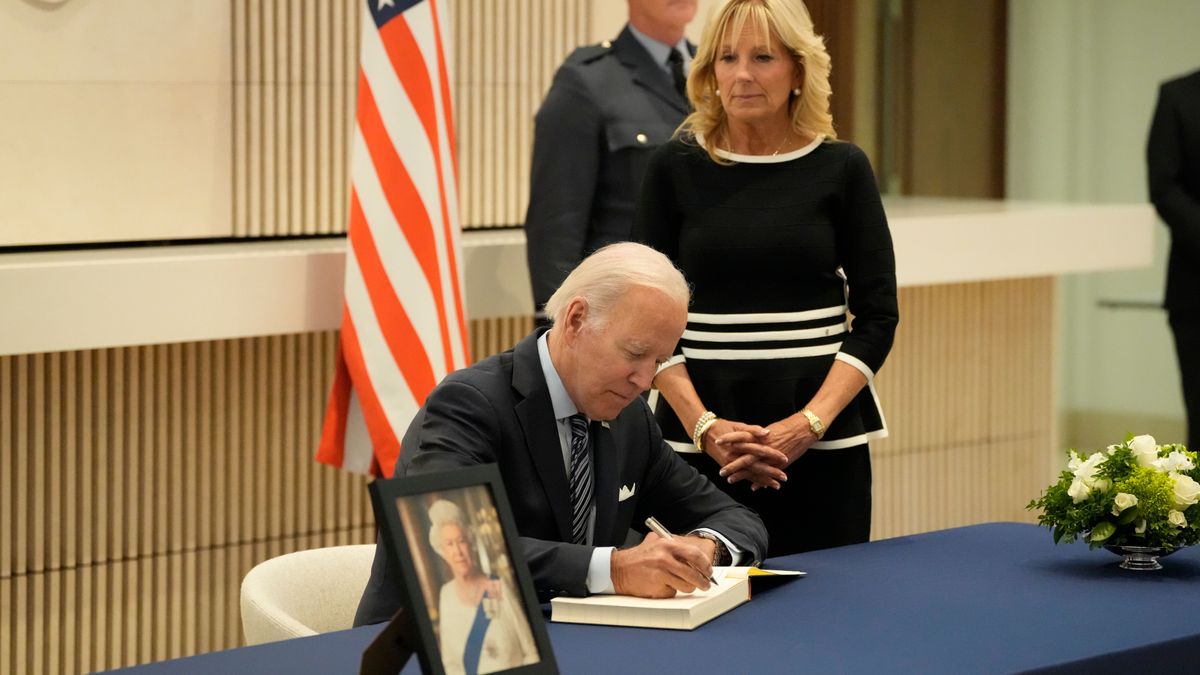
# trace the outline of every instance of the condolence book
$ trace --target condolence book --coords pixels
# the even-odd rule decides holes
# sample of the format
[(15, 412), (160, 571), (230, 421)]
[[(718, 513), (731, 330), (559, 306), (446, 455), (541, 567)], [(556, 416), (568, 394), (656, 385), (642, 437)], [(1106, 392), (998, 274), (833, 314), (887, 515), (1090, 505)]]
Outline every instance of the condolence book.
[(551, 621), (562, 622), (690, 630), (749, 600), (749, 583), (747, 578), (734, 578), (725, 576), (707, 590), (665, 599), (651, 599), (620, 595), (596, 595), (583, 598), (553, 598)]
[(666, 599), (651, 599), (620, 595), (596, 595), (583, 598), (559, 597), (551, 600), (552, 611), (551, 620), (559, 622), (691, 630), (749, 600), (751, 587), (750, 580), (779, 580), (801, 576), (804, 572), (770, 571), (754, 568), (734, 567), (716, 569), (718, 583), (706, 591), (699, 591)]

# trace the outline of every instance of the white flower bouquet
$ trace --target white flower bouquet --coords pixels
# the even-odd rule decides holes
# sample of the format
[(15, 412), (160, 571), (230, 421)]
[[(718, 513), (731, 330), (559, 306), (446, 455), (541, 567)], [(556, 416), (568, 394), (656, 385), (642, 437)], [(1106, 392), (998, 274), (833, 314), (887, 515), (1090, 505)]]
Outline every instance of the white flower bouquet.
[(1128, 438), (1123, 444), (1110, 446), (1085, 458), (1070, 449), (1068, 467), (1040, 498), (1029, 502), (1027, 509), (1041, 509), (1039, 523), (1052, 529), (1054, 543), (1071, 542), (1082, 536), (1092, 548), (1107, 546), (1157, 547), (1167, 551), (1197, 543), (1200, 539), (1200, 466), (1195, 453), (1178, 444), (1158, 445), (1152, 436), (1143, 435)]

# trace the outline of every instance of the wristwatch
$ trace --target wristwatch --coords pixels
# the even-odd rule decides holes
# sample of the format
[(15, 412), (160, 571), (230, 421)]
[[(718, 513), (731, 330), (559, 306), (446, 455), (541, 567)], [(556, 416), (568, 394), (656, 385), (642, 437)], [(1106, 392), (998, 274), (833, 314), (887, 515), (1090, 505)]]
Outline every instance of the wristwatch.
[(822, 438), (825, 432), (825, 427), (823, 423), (817, 415), (807, 408), (804, 408), (799, 412), (807, 418), (811, 430), (818, 440)]
[(712, 541), (715, 545), (712, 566), (727, 566), (732, 564), (732, 555), (721, 539), (712, 533), (707, 531), (700, 530), (692, 532), (691, 534), (698, 537)]

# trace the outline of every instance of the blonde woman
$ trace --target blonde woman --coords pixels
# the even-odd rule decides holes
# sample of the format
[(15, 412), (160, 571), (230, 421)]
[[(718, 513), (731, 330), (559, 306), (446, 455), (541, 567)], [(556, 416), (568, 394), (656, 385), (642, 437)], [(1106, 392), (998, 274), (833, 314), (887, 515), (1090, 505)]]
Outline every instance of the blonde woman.
[(891, 348), (898, 317), (893, 247), (870, 162), (857, 146), (836, 140), (828, 103), (830, 59), (801, 0), (729, 0), (715, 10), (705, 28), (688, 80), (688, 96), (695, 109), (675, 137), (652, 156), (635, 218), (635, 238), (668, 254), (693, 285), (693, 302), (677, 355), (661, 367), (654, 383), (661, 396), (655, 411), (666, 437), (687, 460), (736, 499), (758, 511), (768, 529), (772, 557), (868, 540), (871, 514), (871, 475), (868, 441), (886, 436), (886, 426), (870, 383)]

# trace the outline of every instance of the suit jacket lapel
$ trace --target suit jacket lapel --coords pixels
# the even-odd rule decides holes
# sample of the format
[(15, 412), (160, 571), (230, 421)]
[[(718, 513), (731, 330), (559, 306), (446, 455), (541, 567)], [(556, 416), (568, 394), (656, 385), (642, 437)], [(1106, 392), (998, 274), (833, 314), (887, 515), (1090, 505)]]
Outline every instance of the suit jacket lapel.
[(618, 538), (613, 531), (618, 501), (619, 458), (611, 430), (604, 423), (594, 422), (591, 426), (591, 434), (593, 445), (594, 491), (595, 506), (596, 510), (593, 543), (598, 546), (609, 545), (620, 545), (624, 540), (624, 532)]
[[(563, 541), (571, 541), (571, 507), (568, 483), (552, 404), (541, 367), (536, 342), (537, 338), (543, 331), (538, 331), (519, 342), (514, 351), (512, 384), (522, 399), (513, 407), (520, 423), (531, 460), (540, 478)], [(523, 486), (509, 486), (509, 489), (522, 489)]]
[(624, 66), (631, 71), (634, 83), (646, 89), (663, 100), (682, 113), (688, 113), (688, 104), (676, 91), (670, 76), (649, 55), (626, 26), (613, 44), (614, 53)]

